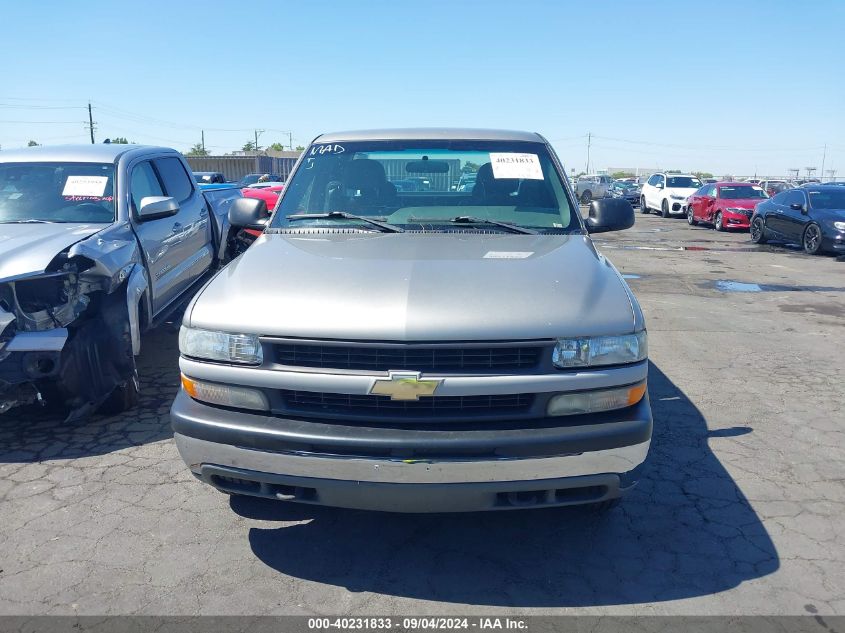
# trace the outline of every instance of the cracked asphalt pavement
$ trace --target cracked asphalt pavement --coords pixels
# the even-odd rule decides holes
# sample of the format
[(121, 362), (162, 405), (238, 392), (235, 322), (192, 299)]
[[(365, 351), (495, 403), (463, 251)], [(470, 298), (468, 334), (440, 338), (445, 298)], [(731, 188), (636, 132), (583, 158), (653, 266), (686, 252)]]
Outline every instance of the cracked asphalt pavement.
[(599, 248), (627, 276), (647, 315), (652, 363), (649, 384), (655, 418), (654, 444), (640, 485), (619, 507), (602, 516), (576, 509), (437, 516), (390, 515), (290, 505), (224, 495), (195, 480), (176, 453), (167, 413), (178, 384), (176, 331), (166, 326), (145, 337), (141, 358), (142, 406), (128, 414), (69, 425), (39, 409), (14, 410), (0, 417), (0, 614), (473, 614), (477, 613), (702, 614), (845, 614), (845, 389), (845, 356), (841, 352), (845, 321), (845, 263), (829, 257), (808, 257), (792, 247), (751, 245), (746, 234), (727, 234), (639, 213), (633, 230), (595, 236)]

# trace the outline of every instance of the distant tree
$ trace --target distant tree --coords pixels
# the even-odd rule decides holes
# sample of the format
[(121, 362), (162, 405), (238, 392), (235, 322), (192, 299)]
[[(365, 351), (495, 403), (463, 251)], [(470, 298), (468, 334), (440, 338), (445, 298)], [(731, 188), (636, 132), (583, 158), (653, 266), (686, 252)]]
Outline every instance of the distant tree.
[(186, 154), (188, 156), (208, 156), (209, 152), (205, 149), (201, 143), (197, 143), (191, 147)]
[(35, 141), (33, 140), (30, 140), (27, 145), (28, 147), (32, 147), (40, 145)]
[(303, 151), (306, 149), (305, 147), (301, 145), (297, 145), (295, 149), (297, 151)]
[(254, 142), (252, 141), (247, 141), (242, 147), (242, 151), (247, 152), (256, 151), (256, 146)]
[(576, 179), (582, 177), (580, 176), (586, 175), (586, 172), (582, 171), (578, 173), (575, 176)]
[(477, 172), (480, 166), (479, 164), (471, 161), (466, 161), (462, 168), (462, 172), (467, 173)]
[(709, 172), (699, 171), (693, 171), (692, 174), (700, 179), (708, 178), (712, 178), (713, 174)]
[(115, 137), (110, 139), (111, 144), (130, 144), (130, 140), (129, 142), (126, 137)]
[(622, 171), (618, 171), (620, 172), (615, 172), (611, 174), (611, 178), (616, 179), (626, 178), (630, 177), (634, 177), (634, 174), (630, 172)]
[(284, 146), (282, 143), (278, 142), (274, 142), (268, 146), (268, 149), (271, 149), (277, 151), (284, 151)]
[(672, 169), (670, 170), (666, 170), (665, 174), (666, 173), (671, 174), (677, 174), (684, 173), (680, 170), (676, 169)]

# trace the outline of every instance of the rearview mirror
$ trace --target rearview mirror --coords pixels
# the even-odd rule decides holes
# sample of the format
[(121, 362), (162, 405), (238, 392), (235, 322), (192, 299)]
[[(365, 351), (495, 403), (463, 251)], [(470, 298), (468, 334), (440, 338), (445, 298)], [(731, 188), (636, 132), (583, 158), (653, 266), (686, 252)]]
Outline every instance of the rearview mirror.
[(635, 217), (632, 205), (625, 198), (607, 198), (593, 201), (589, 205), (588, 217), (585, 221), (587, 229), (590, 233), (597, 233), (628, 229), (634, 225)]
[(263, 230), (269, 215), (265, 201), (263, 200), (251, 198), (238, 198), (232, 202), (228, 212), (228, 218), (230, 223), (233, 227)]
[(406, 165), (405, 169), (407, 173), (412, 174), (449, 173), (449, 163), (441, 160), (431, 160), (427, 159), (423, 160), (409, 161)]
[(167, 217), (176, 214), (179, 210), (179, 204), (173, 197), (161, 196), (149, 196), (141, 199), (140, 203), (140, 207), (137, 211), (138, 217), (140, 221), (147, 221)]

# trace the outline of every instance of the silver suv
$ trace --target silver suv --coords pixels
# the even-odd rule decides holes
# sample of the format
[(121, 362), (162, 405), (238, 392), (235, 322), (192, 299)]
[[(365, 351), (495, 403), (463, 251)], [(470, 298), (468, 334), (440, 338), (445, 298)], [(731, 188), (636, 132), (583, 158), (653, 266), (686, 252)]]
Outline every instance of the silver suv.
[[(420, 512), (514, 509), (593, 503), (604, 508), (633, 486), (650, 446), (652, 419), (646, 385), (648, 369), (646, 329), (641, 309), (619, 272), (596, 251), (588, 234), (631, 227), (634, 211), (625, 199), (594, 200), (584, 221), (556, 154), (544, 138), (534, 133), (479, 130), (413, 129), (326, 134), (317, 138), (302, 156), (269, 222), (263, 202), (245, 198), (234, 202), (228, 218), (235, 226), (264, 229), (255, 243), (200, 291), (186, 311), (180, 335), (182, 386), (170, 410), (176, 443), (185, 462), (199, 479), (225, 492), (314, 504), (387, 511)], [(427, 191), (400, 191), (391, 181), (423, 176), (432, 184)], [(477, 173), (471, 191), (455, 191), (451, 184), (469, 169)]]

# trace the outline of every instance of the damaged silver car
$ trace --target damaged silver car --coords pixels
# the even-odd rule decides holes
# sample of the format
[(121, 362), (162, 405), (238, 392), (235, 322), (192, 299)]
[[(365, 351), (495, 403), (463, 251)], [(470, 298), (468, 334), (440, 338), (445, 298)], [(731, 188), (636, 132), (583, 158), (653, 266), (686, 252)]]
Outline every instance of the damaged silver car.
[(238, 190), (210, 199), (198, 190), (186, 161), (174, 149), (106, 144), (0, 152), (0, 414), (18, 405), (40, 402), (63, 410), (71, 420), (81, 418), (98, 409), (110, 413), (128, 409), (138, 401), (138, 379), (134, 358), (140, 351), (140, 333), (164, 319), (187, 300), (215, 266), (229, 255), (228, 205), (241, 194)]

